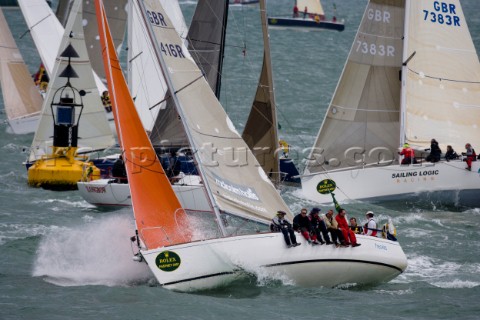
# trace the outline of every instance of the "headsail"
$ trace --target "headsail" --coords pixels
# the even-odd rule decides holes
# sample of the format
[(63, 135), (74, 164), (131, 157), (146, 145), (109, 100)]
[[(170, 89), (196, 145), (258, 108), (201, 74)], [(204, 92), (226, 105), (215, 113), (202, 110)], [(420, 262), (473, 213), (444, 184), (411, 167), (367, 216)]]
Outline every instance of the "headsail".
[(190, 241), (191, 236), (186, 226), (186, 216), (163, 170), (140, 120), (123, 75), (111, 36), (101, 0), (96, 0), (96, 9), (106, 75), (110, 91), (116, 127), (122, 146), (132, 198), (132, 204), (138, 231), (141, 238), (147, 249), (151, 249), (166, 245)]
[[(166, 140), (176, 145), (185, 145), (186, 137), (182, 131), (178, 116), (171, 106), (166, 106), (167, 102), (165, 99), (167, 88), (158, 64), (155, 59), (152, 44), (144, 25), (142, 16), (136, 1), (129, 1), (129, 8), (128, 41), (128, 81), (131, 93), (143, 124), (146, 130), (151, 131), (150, 139), (154, 145), (159, 145), (162, 140)], [(186, 28), (184, 19), (177, 1), (162, 0), (162, 4), (166, 4), (168, 17), (173, 17), (172, 20), (179, 35), (186, 34)]]
[[(83, 34), (81, 2), (77, 0), (73, 6), (57, 55), (60, 55), (70, 43), (74, 48), (80, 57), (71, 59), (71, 63), (79, 77), (69, 79), (73, 87), (86, 91), (87, 94), (83, 97), (84, 108), (80, 118), (78, 138), (79, 138), (79, 147), (86, 146), (95, 149), (107, 148), (115, 143), (113, 135), (107, 120), (97, 87), (93, 77), (92, 69), (89, 60)], [(37, 130), (35, 134), (30, 152), (29, 161), (34, 161), (43, 155), (50, 152), (53, 123), (51, 104), (56, 90), (65, 85), (65, 79), (56, 76), (64, 70), (68, 63), (68, 58), (57, 57), (53, 70), (53, 75), (51, 78), (48, 91), (42, 107), (42, 113)]]
[(322, 6), (319, 0), (296, 0), (297, 6), (300, 12), (304, 12), (305, 8), (307, 8), (307, 12), (312, 14), (321, 15), (319, 16), (324, 15), (324, 11)]
[(406, 73), (405, 140), (413, 145), (428, 148), (430, 144), (430, 139), (434, 138), (442, 144), (444, 152), (448, 144), (458, 151), (464, 148), (465, 143), (470, 142), (475, 146), (480, 146), (480, 128), (478, 124), (480, 117), (480, 64), (459, 0), (444, 2), (418, 0), (410, 2), (408, 33), (406, 37), (407, 45), (406, 59), (413, 55), (406, 67)]
[(311, 153), (305, 170), (306, 174), (366, 164), (375, 164), (383, 160), (394, 160), (400, 141), (399, 135), (400, 99), (400, 85), (399, 74), (402, 64), (402, 60), (405, 0), (376, 0), (369, 2), (365, 11), (346, 64)]
[(186, 48), (173, 27), (165, 12), (159, 3), (153, 1), (143, 1), (145, 7), (144, 18), (149, 27), (155, 45), (157, 57), (161, 65), (178, 112), (186, 130), (198, 164), (203, 174), (204, 182), (219, 209), (235, 215), (264, 222), (270, 221), (273, 214), (278, 210), (290, 211), (237, 131), (207, 83), (202, 73), (193, 61), (188, 57)]
[[(105, 78), (102, 56), (100, 49), (98, 38), (98, 28), (96, 23), (94, 3), (93, 1), (85, 1), (83, 10), (84, 26), (85, 38), (92, 66), (96, 73), (101, 79)], [(127, 16), (126, 8), (127, 4), (127, 0), (107, 0), (105, 3), (105, 11), (112, 31), (112, 35), (115, 46), (118, 53), (122, 46), (126, 30)]]
[(42, 103), (42, 99), (40, 94), (33, 82), (31, 76), (12, 35), (4, 16), (3, 12), (0, 8), (0, 81), (4, 102), (5, 110), (8, 118), (12, 119), (29, 115), (36, 113), (38, 114), (41, 109)]
[(266, 174), (276, 183), (280, 182), (279, 156), (277, 152), (278, 146), (276, 106), (274, 95), (272, 68), (270, 56), (270, 51), (268, 30), (265, 4), (264, 1), (260, 1), (261, 18), (264, 42), (264, 52), (262, 69), (256, 93), (250, 113), (242, 135), (243, 138), (256, 157), (258, 161), (262, 166)]

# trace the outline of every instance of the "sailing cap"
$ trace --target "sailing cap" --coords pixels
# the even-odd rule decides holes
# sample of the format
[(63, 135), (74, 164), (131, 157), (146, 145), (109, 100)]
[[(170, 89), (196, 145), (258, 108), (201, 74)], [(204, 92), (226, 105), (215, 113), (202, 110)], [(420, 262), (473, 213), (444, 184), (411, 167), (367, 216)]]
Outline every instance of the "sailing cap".
[(277, 215), (286, 215), (286, 212), (282, 211), (277, 211)]
[(373, 211), (367, 211), (366, 213), (366, 217), (367, 216), (373, 217), (374, 215)]

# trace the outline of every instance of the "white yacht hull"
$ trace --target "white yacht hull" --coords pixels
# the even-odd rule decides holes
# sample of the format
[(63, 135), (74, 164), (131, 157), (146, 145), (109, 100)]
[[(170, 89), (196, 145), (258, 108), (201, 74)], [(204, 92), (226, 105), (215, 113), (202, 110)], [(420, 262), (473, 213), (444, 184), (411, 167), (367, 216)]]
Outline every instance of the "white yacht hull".
[(302, 191), (304, 197), (318, 203), (327, 204), (333, 203), (330, 194), (323, 195), (317, 192), (317, 184), (324, 179), (334, 180), (337, 186), (335, 193), (335, 199), (341, 203), (351, 200), (366, 200), (370, 201), (381, 200), (396, 200), (404, 198), (412, 198), (420, 196), (427, 199), (438, 200), (445, 204), (462, 205), (480, 207), (480, 161), (472, 162), (472, 170), (467, 172), (465, 162), (458, 160), (448, 162), (428, 163), (408, 165), (395, 165), (355, 169), (340, 171), (331, 171), (314, 175), (302, 177)]
[[(78, 189), (83, 198), (89, 203), (100, 206), (131, 206), (131, 198), (129, 184), (114, 183), (115, 179), (100, 179), (87, 182), (77, 182)], [(193, 209), (203, 211), (210, 211), (211, 209), (204, 190), (201, 185), (172, 185), (173, 188), (184, 209)]]
[[(191, 291), (204, 290), (226, 285), (237, 279), (243, 274), (248, 273), (255, 274), (259, 277), (280, 280), (284, 283), (306, 287), (332, 287), (343, 284), (375, 284), (391, 280), (403, 272), (407, 266), (407, 259), (399, 243), (380, 238), (358, 235), (357, 239), (361, 246), (344, 248), (331, 245), (309, 245), (297, 234), (297, 240), (303, 245), (288, 249), (281, 233), (258, 234), (215, 239), (169, 246), (153, 250), (140, 251), (142, 255), (160, 284), (166, 288), (178, 291)], [(165, 256), (165, 251), (170, 256), (172, 266), (178, 265), (175, 270), (164, 271), (159, 267), (165, 267), (159, 259)]]
[(38, 111), (37, 113), (22, 117), (15, 118), (11, 119), (7, 119), (10, 127), (11, 132), (15, 134), (23, 134), (34, 133), (36, 130), (38, 126), (38, 121), (40, 117), (40, 115)]

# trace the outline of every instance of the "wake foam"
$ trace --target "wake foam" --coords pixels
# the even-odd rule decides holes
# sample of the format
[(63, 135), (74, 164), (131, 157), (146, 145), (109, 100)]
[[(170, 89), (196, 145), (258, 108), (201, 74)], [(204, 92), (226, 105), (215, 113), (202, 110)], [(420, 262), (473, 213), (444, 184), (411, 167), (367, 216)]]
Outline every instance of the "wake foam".
[(117, 215), (94, 220), (76, 227), (70, 228), (53, 229), (48, 235), (44, 236), (40, 242), (34, 264), (33, 276), (45, 276), (47, 281), (62, 286), (91, 285), (124, 286), (147, 281), (152, 276), (146, 264), (136, 262), (132, 260), (133, 253), (130, 238), (134, 233), (134, 225), (131, 217)]

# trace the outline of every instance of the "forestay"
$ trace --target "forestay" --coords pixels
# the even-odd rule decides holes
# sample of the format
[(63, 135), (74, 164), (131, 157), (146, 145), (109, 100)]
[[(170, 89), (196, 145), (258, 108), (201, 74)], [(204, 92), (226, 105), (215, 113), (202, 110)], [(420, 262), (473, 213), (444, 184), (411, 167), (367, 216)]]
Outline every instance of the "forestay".
[(196, 158), (203, 174), (203, 178), (208, 190), (221, 211), (227, 212), (235, 215), (264, 222), (270, 221), (273, 214), (278, 210), (290, 211), (266, 175), (224, 111), (196, 64), (189, 58), (185, 47), (160, 4), (153, 0), (144, 2), (146, 9), (145, 20), (150, 26), (160, 64), (172, 92), (174, 101), (187, 132)]
[(480, 145), (480, 129), (479, 125), (480, 113), (480, 66), (477, 54), (459, 0), (451, 0), (447, 2), (418, 0), (410, 2), (410, 10), (407, 40), (406, 57), (413, 56), (407, 65), (406, 92), (406, 104), (405, 133), (406, 141), (413, 145), (428, 148), (433, 137), (440, 142), (444, 152), (448, 144), (452, 145), (455, 150), (462, 150), (466, 142), (471, 142), (475, 146)]
[[(71, 44), (80, 57), (71, 59), (71, 65), (78, 75), (78, 78), (71, 78), (70, 82), (73, 87), (79, 90), (83, 90), (87, 93), (83, 98), (84, 107), (80, 118), (78, 135), (79, 139), (79, 147), (89, 147), (93, 149), (101, 149), (109, 147), (115, 143), (113, 135), (107, 120), (97, 87), (93, 77), (92, 68), (90, 64), (85, 43), (83, 31), (82, 20), (81, 1), (76, 1), (73, 7), (62, 39), (58, 56), (62, 53), (67, 46)], [(30, 149), (29, 161), (34, 161), (43, 155), (51, 152), (53, 128), (53, 120), (52, 116), (51, 105), (55, 92), (66, 83), (66, 79), (57, 76), (64, 70), (68, 63), (68, 58), (57, 57), (53, 70), (53, 75), (50, 80), (48, 91), (42, 107), (42, 111), (41, 118)]]
[(399, 135), (400, 99), (400, 83), (399, 74), (402, 64), (402, 60), (405, 0), (377, 0), (370, 1), (365, 11), (342, 74), (306, 166), (305, 174), (366, 164), (376, 164), (384, 160), (394, 160), (400, 141)]

